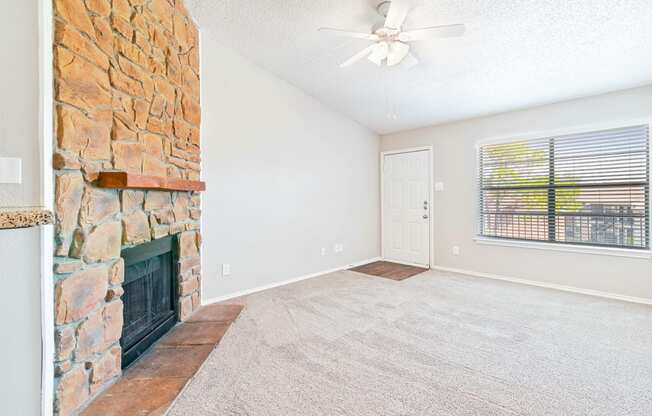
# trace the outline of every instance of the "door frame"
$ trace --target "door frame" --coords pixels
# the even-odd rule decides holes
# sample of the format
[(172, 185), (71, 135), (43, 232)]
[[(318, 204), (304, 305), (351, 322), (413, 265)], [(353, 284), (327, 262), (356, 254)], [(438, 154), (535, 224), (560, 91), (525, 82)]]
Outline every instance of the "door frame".
[[(427, 145), (425, 146), (413, 147), (382, 151), (380, 154), (380, 218), (381, 240), (381, 251), (380, 255), (381, 260), (386, 260), (384, 254), (384, 237), (385, 233), (384, 226), (384, 218), (385, 214), (384, 209), (384, 175), (385, 177), (384, 164), (385, 156), (399, 154), (420, 152), (424, 151), (428, 152), (428, 161), (429, 183), (428, 189), (429, 205), (428, 209), (429, 221), (429, 234), (428, 267), (433, 268), (434, 252), (434, 216), (433, 218), (434, 180), (433, 145)], [(416, 264), (391, 260), (395, 263), (413, 266), (422, 267), (424, 266)]]

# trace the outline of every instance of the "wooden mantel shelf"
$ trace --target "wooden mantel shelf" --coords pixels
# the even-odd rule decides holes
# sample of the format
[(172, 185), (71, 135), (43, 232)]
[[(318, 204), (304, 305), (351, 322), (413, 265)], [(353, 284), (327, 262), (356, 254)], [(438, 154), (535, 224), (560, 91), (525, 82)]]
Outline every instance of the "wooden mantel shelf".
[(125, 172), (100, 172), (98, 180), (98, 186), (102, 188), (123, 189), (145, 189), (156, 190), (179, 191), (204, 191), (206, 188), (205, 182), (153, 176), (138, 175)]

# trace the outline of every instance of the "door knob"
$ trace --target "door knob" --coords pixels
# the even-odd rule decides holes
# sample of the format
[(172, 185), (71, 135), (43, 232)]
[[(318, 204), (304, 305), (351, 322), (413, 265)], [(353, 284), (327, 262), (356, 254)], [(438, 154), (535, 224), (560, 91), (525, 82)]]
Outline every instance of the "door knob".
[(424, 214), (422, 218), (424, 219), (428, 219), (428, 215), (426, 214)]

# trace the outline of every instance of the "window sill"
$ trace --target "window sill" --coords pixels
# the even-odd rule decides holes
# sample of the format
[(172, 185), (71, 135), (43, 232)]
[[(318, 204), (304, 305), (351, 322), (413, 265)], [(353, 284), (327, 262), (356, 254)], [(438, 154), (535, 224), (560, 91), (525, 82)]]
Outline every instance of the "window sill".
[(510, 247), (525, 248), (541, 250), (566, 252), (575, 253), (599, 255), (634, 258), (647, 259), (652, 259), (652, 251), (648, 250), (625, 249), (608, 247), (599, 247), (579, 246), (562, 244), (513, 240), (507, 240), (476, 236), (473, 240), (478, 244)]

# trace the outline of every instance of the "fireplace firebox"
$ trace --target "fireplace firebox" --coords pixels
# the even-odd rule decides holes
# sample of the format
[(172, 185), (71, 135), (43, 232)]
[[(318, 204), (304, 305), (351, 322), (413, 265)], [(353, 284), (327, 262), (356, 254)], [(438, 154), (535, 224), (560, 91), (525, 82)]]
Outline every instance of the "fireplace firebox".
[(175, 236), (169, 236), (164, 238), (134, 247), (125, 249), (121, 253), (125, 263), (124, 294), (122, 298), (124, 306), (124, 322), (120, 342), (122, 349), (122, 367), (126, 368), (148, 349), (153, 343), (173, 327), (177, 321), (176, 276), (176, 266), (177, 258)]

